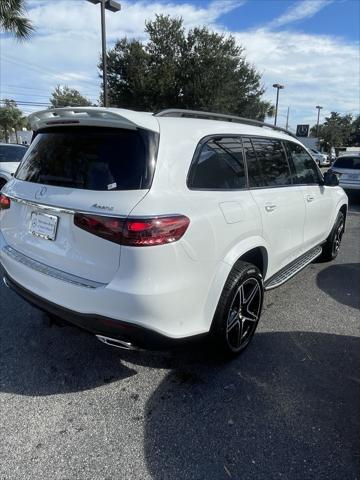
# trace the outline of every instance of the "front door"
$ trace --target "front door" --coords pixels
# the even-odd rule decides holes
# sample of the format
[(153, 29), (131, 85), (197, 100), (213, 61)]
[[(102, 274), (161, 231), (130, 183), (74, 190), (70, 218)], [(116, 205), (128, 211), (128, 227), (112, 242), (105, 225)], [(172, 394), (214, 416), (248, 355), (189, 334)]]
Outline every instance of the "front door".
[(269, 277), (303, 253), (303, 234), (305, 218), (305, 207), (301, 188), (292, 185), (291, 173), (283, 146), (279, 140), (264, 138), (253, 138), (243, 138), (243, 143), (245, 151), (250, 191), (261, 213), (263, 232), (263, 236), (270, 249), (268, 271)]
[(286, 144), (290, 165), (293, 172), (293, 183), (296, 184), (302, 193), (306, 210), (304, 228), (304, 249), (308, 250), (325, 240), (329, 232), (330, 213), (333, 211), (333, 197), (330, 192), (331, 187), (327, 187), (322, 184), (322, 177), (316, 164), (309, 154), (301, 145), (290, 142), (286, 142)]

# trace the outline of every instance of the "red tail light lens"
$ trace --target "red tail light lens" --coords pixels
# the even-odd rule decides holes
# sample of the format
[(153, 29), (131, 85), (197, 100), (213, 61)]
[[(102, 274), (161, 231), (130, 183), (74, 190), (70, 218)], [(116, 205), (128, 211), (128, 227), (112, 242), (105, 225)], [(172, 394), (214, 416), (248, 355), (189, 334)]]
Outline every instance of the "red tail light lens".
[(121, 244), (123, 226), (125, 220), (111, 217), (100, 216), (87, 214), (75, 213), (74, 220), (74, 224), (80, 228), (84, 230), (97, 236), (113, 242)]
[(10, 209), (10, 198), (3, 194), (0, 194), (0, 210)]
[(180, 239), (184, 234), (188, 227), (190, 220), (185, 216), (179, 215), (164, 217), (139, 218), (123, 219), (76, 213), (74, 217), (74, 222), (76, 226), (97, 236), (121, 245), (134, 246), (151, 246), (172, 243)]

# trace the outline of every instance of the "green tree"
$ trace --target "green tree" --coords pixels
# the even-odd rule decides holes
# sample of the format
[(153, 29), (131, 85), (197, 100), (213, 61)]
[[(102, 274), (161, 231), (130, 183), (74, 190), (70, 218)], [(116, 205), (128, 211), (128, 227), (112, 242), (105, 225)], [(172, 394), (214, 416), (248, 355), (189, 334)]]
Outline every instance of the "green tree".
[(32, 24), (29, 19), (25, 17), (25, 11), (24, 0), (0, 0), (0, 31), (2, 31), (13, 34), (19, 40), (23, 40), (28, 39), (31, 35), (34, 29)]
[[(325, 122), (321, 125), (319, 125), (319, 136), (320, 140), (328, 151), (333, 147), (339, 146), (343, 146), (348, 145), (350, 137), (352, 130), (352, 116), (348, 114), (343, 116), (336, 112), (331, 112), (330, 116), (325, 118)], [(311, 129), (311, 135), (316, 137), (316, 124)]]
[(266, 114), (271, 115), (273, 110), (270, 103), (261, 99), (265, 89), (261, 83), (261, 77), (254, 67), (246, 61), (242, 47), (236, 45), (234, 37), (222, 35), (211, 31), (205, 27), (192, 29), (186, 33), (181, 19), (161, 15), (157, 15), (155, 20), (146, 23), (145, 30), (150, 40), (144, 44), (136, 40), (120, 39), (108, 53), (108, 77), (109, 97), (111, 105), (142, 110), (156, 111), (165, 108), (180, 108), (204, 110), (240, 115), (263, 120)]
[(50, 99), (51, 106), (56, 108), (58, 107), (75, 106), (90, 106), (93, 104), (86, 97), (82, 96), (78, 90), (69, 88), (68, 86), (62, 86), (58, 85), (52, 93)]
[(349, 146), (360, 146), (360, 115), (358, 115), (351, 125), (351, 131), (349, 141)]
[(22, 111), (18, 109), (15, 101), (11, 100), (5, 99), (3, 104), (0, 108), (0, 127), (3, 133), (6, 142), (9, 142), (10, 133), (14, 128), (17, 141), (17, 131), (26, 125), (26, 120), (22, 113)]

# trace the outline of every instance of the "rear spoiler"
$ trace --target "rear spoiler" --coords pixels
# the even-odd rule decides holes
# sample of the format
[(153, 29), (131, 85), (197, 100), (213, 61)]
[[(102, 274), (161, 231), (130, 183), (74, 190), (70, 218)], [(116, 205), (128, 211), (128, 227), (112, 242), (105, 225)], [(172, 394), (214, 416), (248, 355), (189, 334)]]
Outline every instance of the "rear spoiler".
[(47, 128), (62, 125), (74, 125), (97, 126), (134, 129), (141, 128), (159, 133), (159, 124), (156, 118), (152, 114), (123, 109), (92, 107), (66, 107), (62, 108), (57, 108), (35, 112), (29, 116), (29, 122), (32, 130), (36, 131), (43, 128)]

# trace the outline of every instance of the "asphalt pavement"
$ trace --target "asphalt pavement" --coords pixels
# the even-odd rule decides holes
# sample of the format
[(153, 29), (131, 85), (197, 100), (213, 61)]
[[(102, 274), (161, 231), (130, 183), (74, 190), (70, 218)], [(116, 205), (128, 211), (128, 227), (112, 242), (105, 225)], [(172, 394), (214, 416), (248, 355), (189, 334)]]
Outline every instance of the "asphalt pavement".
[(30, 479), (213, 480), (229, 479), (354, 480), (360, 477), (360, 201), (353, 198), (341, 251), (336, 261), (329, 263), (314, 263), (282, 287), (267, 293), (261, 322), (252, 344), (242, 356), (227, 364), (212, 358), (208, 351), (199, 347), (181, 351), (158, 353), (128, 352), (104, 346), (91, 336), (70, 327), (50, 326), (42, 314), (1, 285), (0, 290), (0, 479)]

